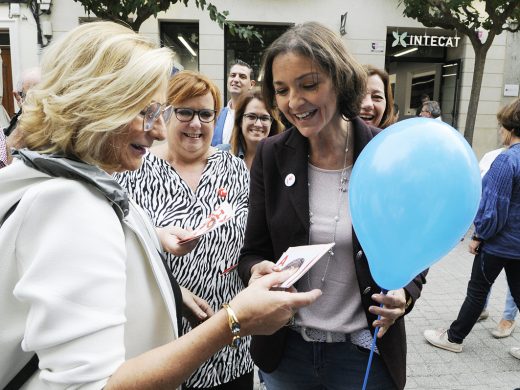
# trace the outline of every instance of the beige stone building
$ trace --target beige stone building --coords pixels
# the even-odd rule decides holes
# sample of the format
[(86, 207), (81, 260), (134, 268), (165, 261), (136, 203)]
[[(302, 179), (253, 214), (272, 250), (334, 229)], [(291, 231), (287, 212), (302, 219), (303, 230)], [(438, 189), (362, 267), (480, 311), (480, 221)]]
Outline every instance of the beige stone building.
[[(463, 132), (466, 117), (472, 79), (474, 53), (469, 41), (454, 31), (426, 28), (416, 21), (403, 16), (398, 0), (217, 0), (213, 2), (220, 11), (228, 9), (230, 21), (253, 25), (263, 34), (265, 44), (270, 43), (290, 25), (312, 20), (319, 21), (337, 32), (355, 57), (361, 62), (386, 69), (390, 74), (396, 100), (403, 118), (415, 115), (421, 94), (425, 93), (442, 104), (443, 120)], [(177, 4), (154, 18), (148, 19), (142, 26), (140, 32), (174, 49), (177, 54), (177, 62), (185, 68), (198, 70), (212, 78), (225, 94), (225, 79), (229, 63), (236, 57), (251, 63), (259, 72), (261, 54), (265, 46), (254, 40), (249, 43), (240, 40), (223, 30), (209, 18), (209, 14), (196, 8), (192, 1), (188, 7)], [(518, 96), (520, 43), (519, 34), (504, 33), (496, 38), (488, 54), (476, 123), (473, 147), (478, 158), (498, 145), (496, 113), (500, 107)], [(24, 3), (0, 4), (0, 46), (2, 50), (3, 72), (4, 107), (12, 113), (16, 108), (11, 93), (22, 70), (38, 64), (42, 49), (38, 42), (37, 25), (33, 15)], [(87, 16), (80, 4), (71, 0), (39, 0), (41, 10), (39, 19), (43, 46), (81, 23)]]

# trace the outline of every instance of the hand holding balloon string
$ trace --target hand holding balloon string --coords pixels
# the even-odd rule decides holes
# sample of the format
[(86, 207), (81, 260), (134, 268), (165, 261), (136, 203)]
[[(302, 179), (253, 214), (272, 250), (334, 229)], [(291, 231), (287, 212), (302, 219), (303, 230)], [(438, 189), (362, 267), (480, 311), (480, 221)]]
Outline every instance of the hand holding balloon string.
[(378, 315), (378, 319), (373, 322), (373, 326), (379, 329), (377, 333), (377, 337), (380, 338), (386, 333), (390, 326), (394, 324), (397, 319), (404, 315), (406, 307), (406, 295), (404, 290), (402, 287), (401, 289), (388, 291), (385, 295), (384, 290), (379, 294), (372, 295), (372, 299), (380, 304), (380, 306), (370, 306), (369, 311), (373, 314)]
[[(375, 282), (384, 289), (392, 290), (388, 293), (374, 294), (371, 298), (382, 306), (370, 306), (369, 311), (379, 317), (371, 324), (376, 327), (362, 389), (366, 387), (377, 336), (381, 338), (406, 310), (406, 297), (402, 288), (414, 280), (416, 276), (431, 266), (460, 242), (476, 215), (481, 195), (481, 179), (477, 159), (470, 146), (458, 131), (445, 123), (431, 119), (413, 118), (396, 123), (377, 135), (363, 150), (357, 159), (351, 174), (349, 186), (349, 205), (353, 228), (369, 264), (371, 274)], [(470, 250), (478, 251), (474, 243)]]

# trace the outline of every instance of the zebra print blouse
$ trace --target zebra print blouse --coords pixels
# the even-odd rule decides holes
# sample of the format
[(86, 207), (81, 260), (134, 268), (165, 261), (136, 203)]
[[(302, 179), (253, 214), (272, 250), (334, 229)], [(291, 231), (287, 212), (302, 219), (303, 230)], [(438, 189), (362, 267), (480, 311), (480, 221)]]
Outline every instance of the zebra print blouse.
[[(221, 187), (227, 191), (226, 199), (235, 209), (235, 217), (222, 226), (202, 237), (194, 250), (184, 256), (177, 257), (166, 252), (169, 267), (180, 285), (190, 290), (207, 301), (214, 310), (218, 311), (223, 303), (229, 302), (244, 286), (236, 271), (224, 272), (237, 264), (240, 249), (243, 245), (248, 207), (249, 187), (249, 173), (243, 161), (226, 152), (217, 151), (209, 157), (195, 193), (169, 163), (150, 153), (146, 154), (140, 169), (115, 175), (117, 181), (142, 208), (147, 211), (156, 226), (163, 227), (171, 224), (185, 228), (190, 227), (194, 229), (223, 201), (217, 194)], [(248, 336), (236, 351), (227, 346), (203, 364), (186, 382), (187, 387), (213, 387), (233, 380), (253, 370), (253, 363), (249, 353), (250, 340)], [(183, 318), (183, 333), (188, 332), (191, 328), (188, 322)]]

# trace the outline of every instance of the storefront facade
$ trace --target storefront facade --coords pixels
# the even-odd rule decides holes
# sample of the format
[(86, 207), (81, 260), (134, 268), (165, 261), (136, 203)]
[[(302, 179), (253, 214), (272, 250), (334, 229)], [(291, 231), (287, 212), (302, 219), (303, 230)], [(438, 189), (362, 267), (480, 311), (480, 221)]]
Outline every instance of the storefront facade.
[[(416, 21), (403, 16), (397, 0), (373, 0), (361, 2), (354, 0), (328, 0), (320, 2), (305, 0), (280, 1), (276, 0), (219, 0), (211, 2), (221, 11), (228, 10), (230, 20), (240, 23), (253, 25), (262, 33), (265, 43), (269, 43), (291, 25), (311, 20), (319, 21), (340, 34), (352, 54), (362, 63), (384, 68), (389, 72), (402, 118), (415, 115), (420, 95), (426, 92), (432, 100), (438, 100), (443, 111), (443, 119), (461, 131), (464, 129), (471, 87), (474, 58), (474, 52), (468, 40), (454, 31), (426, 28)], [(155, 18), (148, 19), (141, 27), (140, 32), (155, 40), (173, 48), (177, 54), (176, 61), (186, 69), (198, 70), (213, 79), (225, 94), (225, 80), (229, 64), (236, 58), (250, 62), (258, 73), (263, 46), (257, 41), (246, 43), (229, 34), (210, 19), (208, 12), (196, 9), (193, 2), (187, 7), (177, 4)], [(496, 37), (488, 54), (475, 129), (473, 146), (478, 158), (498, 145), (496, 113), (501, 106), (511, 101), (518, 92), (520, 81), (520, 71), (514, 60), (520, 56), (520, 39), (517, 34), (504, 33)], [(4, 95), (9, 95), (9, 83), (14, 86), (22, 70), (37, 65), (41, 52), (37, 40), (37, 30), (33, 16), (23, 3), (14, 12), (8, 4), (0, 4), (0, 34), (7, 34), (7, 40), (0, 47), (10, 51), (10, 72), (4, 72)], [(86, 16), (81, 5), (71, 0), (53, 0), (49, 14), (42, 15), (46, 34), (52, 40), (78, 25)]]

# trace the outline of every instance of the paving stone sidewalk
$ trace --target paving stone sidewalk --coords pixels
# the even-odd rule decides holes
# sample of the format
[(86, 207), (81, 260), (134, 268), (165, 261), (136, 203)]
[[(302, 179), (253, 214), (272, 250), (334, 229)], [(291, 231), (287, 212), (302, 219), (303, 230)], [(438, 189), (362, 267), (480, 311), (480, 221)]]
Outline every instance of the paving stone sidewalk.
[(490, 332), (500, 320), (504, 305), (507, 285), (503, 271), (493, 287), (488, 307), (490, 314), (489, 318), (476, 324), (464, 343), (463, 352), (458, 354), (446, 351), (430, 346), (423, 337), (423, 330), (431, 328), (448, 327), (456, 317), (464, 299), (474, 257), (467, 252), (467, 238), (431, 268), (420, 299), (413, 310), (407, 317), (408, 355), (408, 376), (406, 389), (436, 389), (457, 390), (461, 389), (484, 390), (494, 389), (512, 390), (520, 386), (520, 361), (509, 355), (508, 351), (511, 346), (520, 346), (520, 327), (509, 338), (496, 339), (491, 336)]

